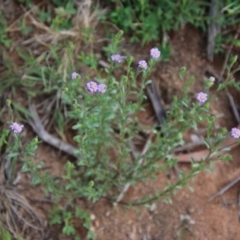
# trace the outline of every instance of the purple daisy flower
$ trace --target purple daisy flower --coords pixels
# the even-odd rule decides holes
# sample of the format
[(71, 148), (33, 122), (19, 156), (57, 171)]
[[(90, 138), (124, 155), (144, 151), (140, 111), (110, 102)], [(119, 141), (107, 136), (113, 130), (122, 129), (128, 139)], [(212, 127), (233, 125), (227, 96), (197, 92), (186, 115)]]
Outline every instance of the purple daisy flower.
[(160, 57), (161, 53), (158, 49), (159, 48), (153, 48), (150, 50), (150, 54), (153, 59), (156, 59)]
[(197, 100), (201, 103), (205, 103), (207, 101), (208, 97), (208, 95), (202, 92), (201, 92), (197, 94)]
[(103, 93), (107, 92), (106, 91), (106, 87), (107, 88), (106, 84), (102, 83), (98, 85), (98, 92)]
[(231, 135), (232, 137), (237, 139), (240, 138), (240, 129), (236, 128), (232, 128), (231, 133)]
[(89, 82), (85, 85), (87, 85), (87, 89), (91, 92), (93, 93), (98, 91), (98, 86), (96, 82), (92, 81)]
[(71, 79), (74, 80), (79, 76), (80, 76), (77, 72), (73, 72), (71, 75)]
[(111, 56), (111, 60), (116, 63), (121, 63), (123, 61), (124, 57), (125, 56), (121, 56), (120, 54), (115, 54)]
[(17, 134), (21, 133), (24, 127), (24, 125), (20, 125), (19, 123), (15, 122), (10, 125), (10, 129), (12, 132)]
[(138, 64), (139, 68), (141, 68), (145, 70), (148, 68), (147, 62), (144, 60), (140, 60)]

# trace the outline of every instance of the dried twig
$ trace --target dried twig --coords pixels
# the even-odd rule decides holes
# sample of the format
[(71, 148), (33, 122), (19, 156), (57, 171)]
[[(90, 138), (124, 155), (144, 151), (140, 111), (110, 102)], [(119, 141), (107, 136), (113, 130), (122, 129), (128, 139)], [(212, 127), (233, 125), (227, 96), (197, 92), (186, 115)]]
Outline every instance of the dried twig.
[(199, 139), (199, 140), (192, 142), (187, 143), (183, 146), (178, 147), (173, 150), (174, 153), (182, 152), (186, 151), (190, 151), (195, 148), (200, 146), (204, 146), (205, 145), (204, 140)]
[[(141, 157), (138, 162), (137, 165), (142, 165), (142, 164), (144, 160), (143, 156), (145, 155), (152, 141), (152, 138), (153, 134), (150, 134), (141, 153)], [(127, 183), (123, 188), (122, 192), (121, 192), (117, 198), (117, 199), (114, 203), (115, 205), (121, 201), (125, 194), (128, 190), (131, 185), (131, 183)], [(134, 145), (130, 143), (130, 144), (134, 157), (137, 157), (136, 150), (134, 149)]]
[(157, 90), (157, 89), (156, 85), (154, 81), (151, 81), (153, 82), (146, 87), (147, 93), (150, 99), (154, 109), (157, 119), (159, 125), (163, 123), (163, 122), (166, 117), (166, 111), (162, 103), (161, 98)]
[[(232, 43), (228, 49), (227, 53), (226, 53), (223, 66), (220, 74), (221, 80), (222, 80), (225, 70), (227, 66), (228, 61), (233, 47), (233, 45)], [(234, 39), (237, 39), (239, 35), (240, 31), (240, 29), (238, 29), (234, 37)]]
[[(209, 154), (209, 150), (207, 149), (204, 150), (198, 151), (185, 154), (179, 154), (173, 155), (173, 157), (178, 159), (178, 162), (183, 163), (190, 163), (192, 158), (196, 162), (200, 162), (204, 160)], [(215, 153), (210, 156), (210, 160), (211, 159), (218, 157), (218, 156), (223, 154), (226, 153), (226, 148), (230, 148), (230, 151), (240, 145), (239, 144), (236, 139), (235, 139), (230, 136), (222, 143), (220, 147), (221, 151)], [(240, 124), (237, 126), (240, 127)]]
[(240, 181), (240, 177), (237, 178), (232, 181), (227, 185), (220, 190), (220, 191), (215, 194), (210, 198), (209, 199), (208, 201), (211, 201), (217, 197), (223, 194), (227, 191), (237, 183)]
[[(150, 99), (154, 109), (156, 117), (157, 117), (157, 121), (159, 126), (163, 123), (167, 116), (166, 111), (162, 103), (161, 97), (160, 96), (157, 90), (157, 89), (156, 85), (154, 81), (152, 81), (151, 84), (146, 87), (147, 93)], [(179, 172), (178, 167), (176, 164), (173, 168), (177, 176), (179, 176)]]
[[(236, 105), (234, 102), (232, 95), (229, 92), (227, 88), (226, 91), (225, 89), (227, 95), (232, 109), (234, 114), (234, 116), (237, 122), (240, 123), (240, 118), (237, 110)], [(220, 75), (221, 79), (219, 80), (223, 80), (223, 77), (230, 55), (231, 52), (233, 47), (233, 45), (232, 43), (228, 50), (225, 57), (224, 62)], [(235, 35), (235, 39), (237, 39), (239, 35), (239, 29)]]
[[(0, 184), (0, 226), (2, 226), (12, 233), (14, 237), (18, 238), (21, 231), (21, 235), (25, 235), (23, 229), (28, 229), (28, 237), (29, 235), (29, 229), (33, 230), (36, 237), (37, 234), (43, 235), (43, 223), (42, 221), (35, 212), (35, 210), (29, 205), (27, 200), (20, 194), (15, 191), (17, 190), (7, 188)], [(22, 236), (25, 240), (24, 236)]]
[(232, 96), (226, 88), (226, 93), (228, 98), (233, 112), (235, 119), (238, 123), (240, 123), (240, 119), (238, 111), (236, 105)]
[(65, 142), (50, 134), (45, 130), (37, 113), (35, 106), (32, 103), (29, 108), (30, 111), (32, 115), (32, 119), (28, 116), (26, 116), (27, 119), (29, 124), (30, 124), (34, 131), (39, 137), (41, 139), (45, 142), (46, 142), (52, 146), (53, 146), (66, 153), (77, 158), (81, 157), (76, 153), (77, 149), (73, 146), (72, 145)]
[(103, 60), (99, 60), (98, 64), (103, 67), (106, 68), (110, 68), (110, 64), (106, 62)]
[(210, 10), (209, 13), (209, 17), (211, 18), (211, 22), (208, 27), (208, 40), (207, 51), (208, 59), (211, 61), (213, 61), (214, 52), (215, 44), (215, 39), (220, 30), (220, 27), (218, 23), (215, 19), (218, 14), (219, 14), (219, 10), (217, 5), (218, 5), (217, 0), (211, 0)]

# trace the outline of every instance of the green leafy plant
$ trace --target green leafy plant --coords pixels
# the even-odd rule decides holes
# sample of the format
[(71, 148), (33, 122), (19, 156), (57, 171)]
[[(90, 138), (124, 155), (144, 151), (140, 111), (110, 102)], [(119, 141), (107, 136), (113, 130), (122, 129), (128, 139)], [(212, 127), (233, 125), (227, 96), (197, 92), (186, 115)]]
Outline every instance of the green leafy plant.
[(94, 237), (92, 232), (90, 229), (90, 219), (89, 215), (78, 207), (75, 208), (75, 212), (64, 210), (66, 209), (61, 210), (57, 205), (54, 205), (53, 209), (49, 215), (51, 225), (58, 224), (62, 224), (62, 222), (64, 226), (63, 227), (62, 232), (67, 235), (76, 235), (76, 231), (72, 223), (71, 223), (74, 218), (79, 218), (79, 219), (84, 221), (84, 227), (89, 230), (87, 234), (88, 239), (93, 239), (93, 237)]
[[(53, 177), (49, 171), (44, 169), (44, 163), (40, 162), (36, 164), (33, 160), (40, 141), (37, 136), (30, 143), (23, 143), (21, 136), (24, 126), (13, 122), (10, 127), (13, 136), (14, 144), (7, 145), (8, 158), (23, 158), (22, 173), (31, 173), (32, 185), (43, 185), (44, 193), (52, 196), (56, 203), (64, 200), (66, 204), (61, 210), (56, 204), (49, 216), (51, 224), (63, 224), (62, 232), (67, 235), (77, 235), (76, 231), (71, 221), (75, 218), (79, 218), (88, 232), (88, 237), (93, 238), (90, 225), (89, 215), (74, 203), (76, 199), (82, 199), (95, 203), (104, 196), (116, 203), (120, 202), (131, 206), (148, 205), (154, 201), (171, 201), (170, 195), (184, 186), (188, 186), (189, 181), (201, 171), (212, 171), (214, 160), (230, 160), (229, 156), (222, 155), (214, 158), (214, 154), (222, 150), (220, 146), (229, 135), (225, 128), (215, 134), (215, 117), (209, 114), (209, 100), (214, 97), (214, 93), (210, 93), (209, 88), (214, 84), (212, 79), (207, 80), (201, 92), (197, 94), (197, 99), (190, 98), (190, 90), (194, 83), (194, 77), (185, 80), (186, 68), (181, 68), (179, 76), (182, 80), (183, 92), (181, 96), (173, 96), (171, 108), (168, 112), (167, 117), (161, 125), (161, 129), (157, 130), (155, 125), (148, 129), (149, 140), (148, 148), (141, 153), (134, 149), (134, 138), (141, 132), (146, 132), (145, 128), (137, 117), (137, 112), (144, 111), (143, 103), (146, 98), (145, 87), (151, 84), (150, 75), (160, 55), (160, 51), (156, 48), (151, 49), (149, 61), (142, 60), (135, 66), (133, 57), (116, 54), (123, 33), (119, 32), (114, 38), (108, 49), (112, 50), (110, 57), (111, 61), (108, 68), (103, 69), (105, 78), (101, 78), (100, 74), (93, 79), (88, 74), (73, 72), (68, 72), (69, 76), (66, 81), (62, 81), (58, 90), (62, 92), (61, 96), (65, 96), (60, 100), (65, 107), (67, 118), (74, 122), (72, 126), (76, 134), (73, 138), (77, 146), (72, 153), (76, 156), (76, 161), (68, 161), (65, 165), (65, 171), (57, 178)], [(176, 166), (178, 159), (172, 156), (173, 149), (184, 144), (183, 135), (188, 130), (197, 129), (199, 124), (206, 124), (206, 135), (204, 141), (210, 153), (200, 162), (196, 162), (192, 158), (191, 169), (187, 172), (179, 171), (179, 178), (176, 182), (167, 184), (163, 190), (157, 190), (153, 193), (128, 202), (122, 202), (118, 195), (123, 193), (124, 186), (133, 185), (148, 179), (155, 179), (159, 172), (167, 173), (169, 168)], [(230, 74), (232, 66), (236, 61), (235, 57), (229, 65), (226, 81), (219, 85), (217, 92), (234, 84)], [(51, 84), (39, 76), (38, 81), (42, 80), (43, 89), (53, 88)], [(123, 64), (126, 70), (116, 78), (114, 72)], [(81, 54), (82, 61), (89, 65), (89, 58), (94, 60), (94, 56), (86, 56)], [(240, 138), (240, 129), (234, 128), (231, 135), (236, 138)], [(36, 80), (30, 78), (32, 69), (24, 74), (31, 80), (29, 84)], [(6, 132), (2, 131), (1, 140), (6, 142)], [(68, 52), (71, 59), (73, 47), (70, 43)], [(63, 122), (62, 117), (58, 117), (60, 126)], [(35, 70), (44, 68), (35, 64)], [(48, 65), (49, 70), (54, 68)]]
[(115, 24), (127, 34), (131, 34), (131, 42), (139, 42), (143, 44), (159, 39), (159, 37), (164, 35), (166, 32), (179, 29), (180, 26), (186, 23), (190, 23), (197, 27), (206, 28), (205, 9), (209, 2), (203, 0), (203, 1), (184, 0), (178, 1), (152, 1), (150, 2), (146, 0), (126, 0), (116, 1), (108, 0), (106, 6), (111, 9), (105, 18)]
[[(236, 0), (232, 1), (228, 0), (223, 2), (219, 0), (217, 8), (219, 9), (219, 13), (217, 15), (215, 19), (209, 19), (215, 21), (220, 26), (221, 26), (222, 31), (216, 36), (215, 41), (215, 53), (223, 53), (224, 51), (224, 46), (228, 45), (233, 46), (238, 48), (240, 46), (240, 42), (238, 38), (236, 38), (236, 30), (238, 31), (235, 26), (238, 26), (240, 23), (239, 16), (238, 18), (240, 11), (239, 2)], [(223, 32), (225, 32), (225, 30), (227, 30), (227, 34)]]
[(56, 15), (52, 22), (50, 27), (54, 30), (70, 29), (72, 26), (71, 22), (71, 18), (75, 13), (76, 15), (76, 11), (74, 7), (74, 2), (67, 2), (66, 5), (60, 6), (62, 7), (55, 8), (55, 13)]
[(92, 53), (91, 53), (87, 55), (83, 52), (81, 53), (77, 56), (78, 59), (83, 62), (83, 64), (84, 64), (95, 70), (96, 69), (97, 69), (99, 59)]

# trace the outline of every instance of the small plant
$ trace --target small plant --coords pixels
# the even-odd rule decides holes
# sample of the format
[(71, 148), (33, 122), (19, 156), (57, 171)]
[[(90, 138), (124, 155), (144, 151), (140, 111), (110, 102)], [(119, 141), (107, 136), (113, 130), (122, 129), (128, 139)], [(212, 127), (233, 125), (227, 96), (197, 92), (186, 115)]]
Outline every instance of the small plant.
[[(9, 158), (21, 157), (23, 161), (22, 171), (31, 173), (33, 185), (42, 185), (46, 194), (51, 195), (56, 203), (64, 200), (67, 204), (61, 209), (56, 205), (50, 215), (51, 224), (63, 224), (62, 232), (67, 235), (77, 235), (76, 230), (72, 223), (73, 219), (77, 218), (84, 222), (84, 227), (88, 230), (88, 238), (93, 238), (88, 214), (75, 205), (75, 200), (81, 198), (95, 203), (103, 197), (108, 197), (114, 202), (118, 202), (118, 196), (126, 184), (134, 185), (148, 179), (155, 179), (159, 172), (167, 172), (169, 167), (176, 166), (178, 159), (171, 154), (175, 147), (184, 145), (183, 135), (186, 131), (197, 128), (200, 123), (206, 125), (205, 145), (209, 150), (209, 155), (200, 162), (195, 162), (193, 158), (189, 172), (179, 172), (179, 179), (174, 183), (169, 184), (163, 189), (146, 196), (141, 196), (136, 200), (122, 203), (130, 205), (147, 205), (153, 201), (169, 201), (172, 193), (184, 186), (188, 186), (188, 182), (197, 174), (204, 170), (211, 171), (213, 161), (221, 159), (226, 161), (230, 160), (230, 156), (213, 157), (216, 152), (221, 151), (220, 146), (229, 134), (226, 129), (222, 129), (219, 133), (215, 134), (215, 117), (209, 114), (209, 101), (215, 96), (208, 90), (214, 83), (214, 78), (208, 78), (202, 92), (197, 93), (194, 99), (189, 97), (189, 92), (194, 82), (194, 78), (185, 79), (186, 69), (182, 67), (179, 76), (183, 84), (183, 92), (181, 97), (173, 96), (171, 108), (159, 131), (153, 125), (148, 133), (149, 139), (148, 149), (142, 154), (130, 147), (134, 144), (134, 138), (141, 132), (146, 132), (137, 116), (138, 111), (144, 111), (143, 102), (146, 98), (145, 87), (151, 83), (150, 73), (161, 56), (159, 49), (155, 47), (149, 51), (149, 59), (142, 59), (136, 64), (132, 56), (124, 56), (116, 51), (122, 38), (122, 32), (118, 32), (109, 48), (113, 50), (109, 59), (109, 68), (103, 69), (105, 78), (98, 76), (91, 78), (86, 74), (75, 71), (70, 72), (67, 81), (62, 81), (60, 91), (64, 97), (61, 101), (65, 108), (67, 120), (74, 121), (73, 128), (76, 133), (74, 140), (78, 146), (75, 150), (76, 161), (68, 161), (65, 166), (65, 173), (56, 179), (47, 170), (43, 170), (43, 163), (35, 164), (33, 160), (37, 148), (40, 142), (37, 137), (27, 144), (22, 144), (21, 133), (26, 130), (22, 124), (11, 121), (9, 134), (13, 134), (14, 144), (8, 142), (7, 153)], [(235, 60), (234, 58), (229, 67), (226, 81), (220, 85), (217, 92), (234, 84), (230, 72)], [(114, 72), (122, 65), (126, 66), (126, 71), (116, 78)], [(240, 129), (233, 128), (231, 132), (232, 137), (239, 138)], [(69, 44), (69, 59), (74, 45)], [(6, 140), (6, 132), (3, 131), (1, 136)], [(49, 84), (43, 81), (44, 90)], [(41, 66), (34, 65), (36, 69)]]
[(54, 30), (61, 30), (70, 29), (72, 26), (71, 22), (71, 18), (75, 13), (76, 15), (76, 11), (74, 7), (74, 1), (72, 2), (68, 2), (65, 4), (61, 4), (61, 7), (55, 8), (55, 17), (52, 21), (50, 28)]
[[(76, 231), (73, 225), (73, 222), (75, 218), (78, 218), (84, 221), (84, 225), (86, 229), (90, 229), (90, 218), (88, 214), (80, 209), (79, 207), (75, 207), (75, 212), (64, 210), (59, 209), (58, 206), (54, 205), (53, 209), (49, 216), (51, 220), (50, 219), (50, 223), (51, 225), (58, 224), (62, 224), (62, 222), (64, 226), (63, 227), (62, 232), (67, 235), (76, 235)], [(88, 239), (93, 239), (93, 233), (89, 230), (87, 235)]]
[(84, 65), (88, 66), (94, 70), (97, 69), (99, 59), (92, 53), (91, 53), (87, 55), (83, 52), (81, 53), (76, 57), (81, 61), (82, 61)]

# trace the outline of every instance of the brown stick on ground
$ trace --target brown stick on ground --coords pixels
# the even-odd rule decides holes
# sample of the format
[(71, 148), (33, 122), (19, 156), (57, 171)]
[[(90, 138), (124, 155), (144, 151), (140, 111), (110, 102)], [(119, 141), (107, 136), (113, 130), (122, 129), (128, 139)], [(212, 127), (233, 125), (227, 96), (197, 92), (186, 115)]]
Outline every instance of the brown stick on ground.
[(77, 149), (73, 146), (50, 134), (45, 130), (39, 117), (36, 109), (34, 105), (32, 103), (29, 107), (29, 109), (32, 115), (32, 118), (26, 116), (27, 119), (34, 132), (38, 135), (38, 137), (52, 146), (59, 149), (64, 152), (68, 154), (77, 158), (81, 158), (80, 157), (76, 152), (77, 152)]
[(147, 86), (146, 88), (148, 96), (151, 102), (154, 109), (158, 124), (161, 125), (166, 118), (166, 112), (164, 106), (163, 106), (161, 98), (157, 90), (156, 84), (153, 80), (152, 83)]
[(212, 201), (214, 199), (219, 196), (223, 194), (236, 184), (236, 183), (240, 181), (240, 177), (237, 178), (232, 181), (227, 185), (220, 190), (220, 191), (215, 194), (210, 198), (209, 198), (208, 202)]
[[(209, 152), (209, 150), (207, 149), (205, 150), (200, 151), (184, 154), (173, 155), (173, 157), (174, 157), (178, 158), (178, 162), (181, 163), (187, 163), (191, 162), (192, 157), (193, 158), (195, 162), (199, 162), (203, 160), (208, 156)], [(228, 137), (223, 143), (221, 146), (221, 149), (228, 147), (230, 147), (231, 150), (239, 146), (239, 143), (236, 143), (236, 139), (235, 139), (232, 137)], [(220, 152), (213, 154), (212, 154), (210, 158), (215, 158), (220, 155), (226, 153), (226, 151), (220, 151)], [(238, 128), (240, 128), (240, 124), (239, 123)]]
[[(137, 164), (139, 165), (143, 165), (142, 164), (144, 160), (144, 158), (143, 158), (149, 148), (150, 144), (151, 144), (153, 135), (151, 134), (150, 134), (141, 153), (141, 158), (139, 159)], [(118, 196), (115, 202), (114, 201), (114, 205), (116, 205), (121, 201), (125, 194), (127, 192), (131, 185), (131, 183), (127, 183), (123, 188), (123, 189), (119, 195)], [(136, 156), (137, 156), (134, 150), (133, 154)]]
[(210, 21), (208, 28), (208, 38), (207, 51), (207, 55), (208, 59), (212, 62), (214, 57), (215, 39), (219, 32), (220, 32), (220, 28), (219, 24), (216, 20), (217, 15), (219, 15), (219, 10), (217, 2), (219, 2), (216, 0), (211, 0), (210, 9), (209, 13)]

